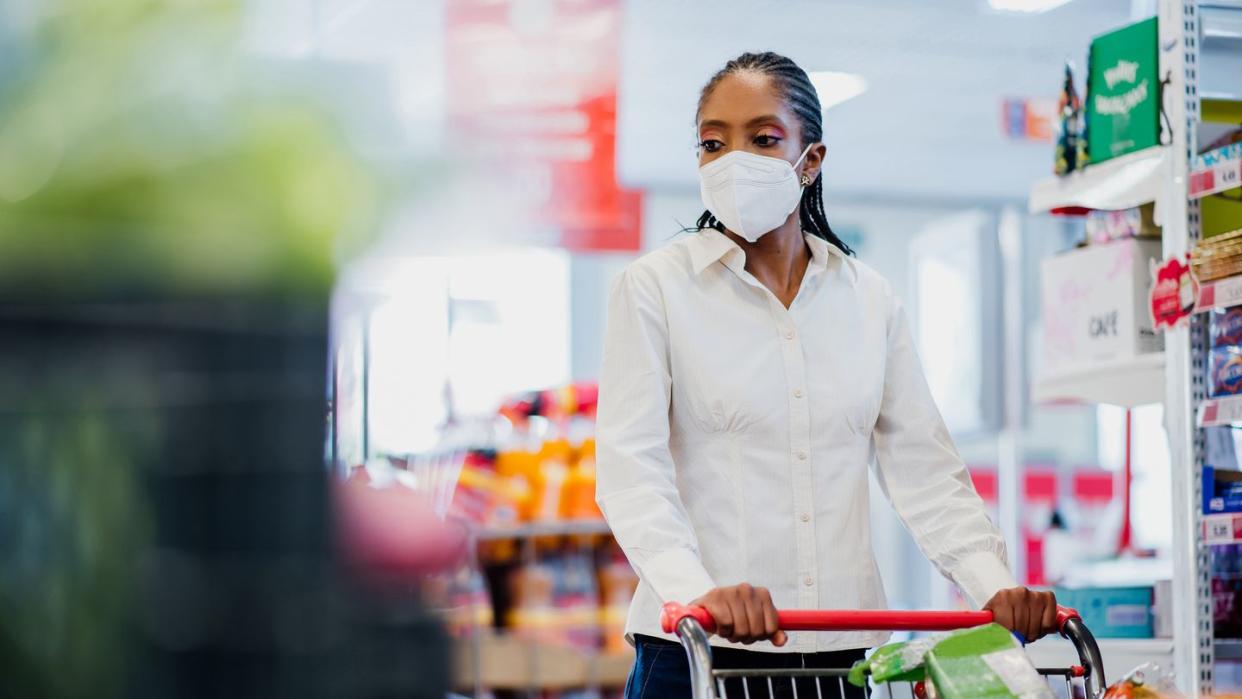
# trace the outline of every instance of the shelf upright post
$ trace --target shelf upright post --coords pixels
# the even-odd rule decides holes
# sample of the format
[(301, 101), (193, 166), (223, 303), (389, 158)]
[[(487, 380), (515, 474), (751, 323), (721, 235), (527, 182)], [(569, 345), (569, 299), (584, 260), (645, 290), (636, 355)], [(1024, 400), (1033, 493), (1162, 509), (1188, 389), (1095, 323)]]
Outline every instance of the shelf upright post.
[[(1165, 332), (1166, 380), (1165, 423), (1169, 440), (1171, 463), (1174, 664), (1178, 687), (1190, 697), (1199, 697), (1212, 691), (1213, 651), (1209, 553), (1201, 535), (1201, 474), (1203, 463), (1203, 432), (1195, 425), (1195, 409), (1204, 396), (1205, 315), (1194, 315), (1187, 326)], [(1199, 112), (1197, 73), (1199, 50), (1198, 0), (1159, 0), (1159, 48), (1162, 103), (1172, 141), (1162, 211), (1158, 212), (1163, 228), (1163, 253), (1165, 258), (1184, 257), (1199, 239), (1198, 203), (1187, 198), (1188, 167), (1194, 157)]]

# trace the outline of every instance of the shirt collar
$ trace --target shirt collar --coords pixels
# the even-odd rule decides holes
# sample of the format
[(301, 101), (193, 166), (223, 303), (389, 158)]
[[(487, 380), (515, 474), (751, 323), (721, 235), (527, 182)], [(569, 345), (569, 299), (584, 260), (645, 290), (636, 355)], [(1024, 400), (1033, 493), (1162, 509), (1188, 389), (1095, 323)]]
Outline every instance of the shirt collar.
[[(695, 274), (700, 274), (715, 262), (724, 260), (727, 266), (733, 268), (736, 263), (745, 259), (744, 251), (731, 239), (725, 234), (713, 229), (704, 229), (694, 234), (690, 248), (692, 267)], [(818, 236), (807, 234), (804, 237), (808, 244), (812, 257), (810, 264), (811, 268), (825, 270), (835, 261), (842, 266), (844, 273), (852, 284), (857, 283), (858, 273), (853, 261), (838, 248)]]

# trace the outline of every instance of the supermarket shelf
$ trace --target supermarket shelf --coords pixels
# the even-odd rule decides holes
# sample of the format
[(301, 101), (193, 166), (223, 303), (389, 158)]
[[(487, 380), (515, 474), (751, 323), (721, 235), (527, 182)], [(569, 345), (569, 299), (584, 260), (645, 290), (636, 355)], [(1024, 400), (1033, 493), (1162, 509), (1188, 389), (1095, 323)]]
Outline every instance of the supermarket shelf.
[(1060, 208), (1073, 207), (1107, 210), (1125, 209), (1156, 201), (1161, 195), (1168, 172), (1169, 146), (1157, 146), (1088, 166), (1085, 170), (1060, 177), (1047, 178), (1034, 185), (1029, 198), (1030, 213), (1041, 213)]
[(1162, 402), (1165, 394), (1164, 353), (1150, 353), (1131, 359), (1115, 362), (1105, 362), (1082, 366), (1037, 379), (1032, 387), (1032, 398), (1036, 403), (1071, 402), (1114, 405), (1129, 407)]
[(633, 651), (596, 653), (569, 646), (484, 632), (478, 640), (477, 653), (472, 638), (455, 639), (453, 643), (453, 675), (455, 688), (466, 690), (473, 689), (476, 678), (476, 658), (478, 671), (477, 678), (482, 687), (492, 689), (528, 689), (559, 690), (588, 687), (613, 688), (623, 687), (633, 661)]
[(1199, 427), (1223, 426), (1242, 422), (1242, 395), (1207, 399), (1201, 403), (1197, 413), (1197, 422)]
[(479, 529), (476, 533), (476, 539), (481, 540), (515, 539), (548, 536), (592, 535), (597, 534), (609, 534), (610, 530), (604, 520), (567, 520), (527, 524), (511, 527), (499, 527)]
[[(1192, 198), (1199, 198), (1242, 186), (1242, 148), (1234, 146), (1218, 149), (1200, 156), (1195, 168), (1190, 171), (1189, 176), (1188, 194)], [(1202, 162), (1205, 158), (1212, 161), (1210, 165)]]
[(1242, 305), (1242, 276), (1236, 276), (1217, 280), (1200, 283), (1200, 289), (1195, 309), (1196, 313)]
[(1220, 514), (1207, 514), (1202, 517), (1202, 534), (1204, 542), (1208, 544), (1223, 544), (1242, 543), (1242, 513), (1222, 513)]

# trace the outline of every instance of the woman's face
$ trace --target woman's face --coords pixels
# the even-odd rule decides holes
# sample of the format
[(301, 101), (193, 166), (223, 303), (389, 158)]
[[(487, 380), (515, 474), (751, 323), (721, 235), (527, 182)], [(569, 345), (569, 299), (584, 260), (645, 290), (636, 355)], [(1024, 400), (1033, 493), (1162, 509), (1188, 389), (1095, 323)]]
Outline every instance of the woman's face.
[[(732, 151), (742, 150), (764, 156), (782, 158), (793, 164), (797, 161), (806, 145), (801, 142), (801, 128), (796, 116), (774, 88), (769, 77), (755, 72), (744, 71), (730, 74), (721, 79), (703, 103), (698, 118), (698, 155), (700, 167)], [(818, 144), (807, 153), (799, 173), (807, 175), (813, 180), (818, 173), (825, 148)]]

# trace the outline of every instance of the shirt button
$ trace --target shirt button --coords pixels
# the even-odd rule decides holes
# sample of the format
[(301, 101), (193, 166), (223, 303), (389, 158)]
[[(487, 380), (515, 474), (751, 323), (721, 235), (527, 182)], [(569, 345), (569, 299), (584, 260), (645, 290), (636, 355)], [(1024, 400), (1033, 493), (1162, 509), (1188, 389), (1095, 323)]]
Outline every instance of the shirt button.
[(801, 389), (795, 389), (793, 392), (794, 397), (799, 398), (803, 397), (803, 393)]
[(805, 523), (810, 521), (810, 515), (807, 513), (803, 513), (800, 517), (801, 521)]
[(805, 451), (800, 451), (796, 453), (799, 460), (806, 460), (808, 455)]
[(792, 331), (787, 331), (785, 334), (785, 338), (791, 340), (794, 338), (794, 332)]
[(813, 578), (808, 576), (808, 577), (804, 578), (804, 585), (809, 587), (813, 586), (814, 582)]

